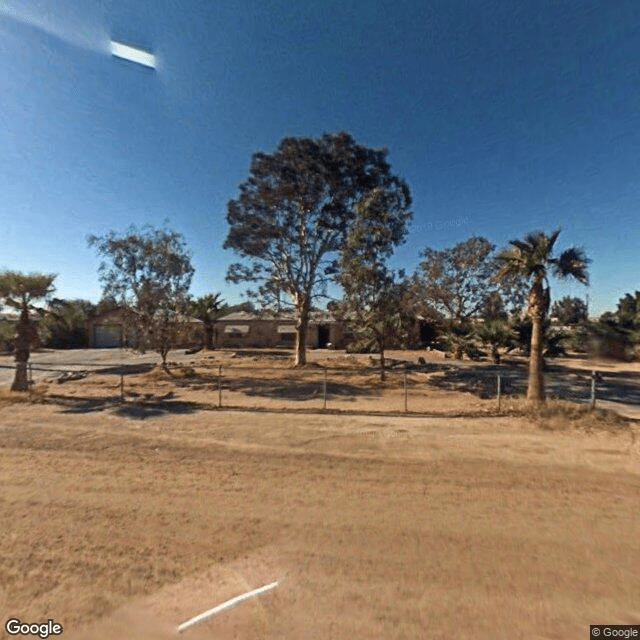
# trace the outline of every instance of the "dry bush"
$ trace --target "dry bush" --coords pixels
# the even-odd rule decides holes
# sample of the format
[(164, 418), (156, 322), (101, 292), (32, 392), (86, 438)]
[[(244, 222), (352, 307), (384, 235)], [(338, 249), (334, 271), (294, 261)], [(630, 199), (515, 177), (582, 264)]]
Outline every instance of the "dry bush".
[(630, 420), (619, 415), (613, 411), (597, 408), (592, 409), (590, 406), (561, 400), (550, 400), (540, 405), (530, 402), (522, 398), (517, 399), (509, 399), (505, 404), (505, 413), (528, 418), (533, 423), (542, 429), (550, 431), (561, 431), (580, 430), (588, 433), (596, 431), (605, 431), (618, 434), (625, 433), (633, 433)]
[(171, 375), (175, 378), (193, 378), (198, 377), (198, 375), (194, 368), (189, 366), (182, 366), (170, 370)]
[(38, 384), (33, 386), (30, 392), (26, 391), (11, 391), (9, 387), (4, 388), (0, 388), (0, 406), (4, 406), (13, 404), (30, 403), (42, 403), (46, 402), (46, 398), (49, 388), (47, 384)]

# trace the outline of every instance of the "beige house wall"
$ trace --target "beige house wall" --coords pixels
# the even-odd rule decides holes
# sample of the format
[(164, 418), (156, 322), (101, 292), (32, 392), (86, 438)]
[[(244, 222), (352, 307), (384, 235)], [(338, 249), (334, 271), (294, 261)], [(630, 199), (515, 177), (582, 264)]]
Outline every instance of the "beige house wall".
[[(295, 323), (292, 319), (264, 318), (253, 318), (241, 317), (232, 319), (223, 318), (218, 321), (214, 328), (215, 345), (220, 348), (230, 348), (249, 347), (253, 348), (278, 347), (295, 347)], [(342, 348), (344, 339), (344, 329), (341, 322), (332, 320), (318, 322), (312, 321), (309, 326), (306, 343), (307, 348), (314, 348), (325, 347), (328, 342), (335, 347)]]

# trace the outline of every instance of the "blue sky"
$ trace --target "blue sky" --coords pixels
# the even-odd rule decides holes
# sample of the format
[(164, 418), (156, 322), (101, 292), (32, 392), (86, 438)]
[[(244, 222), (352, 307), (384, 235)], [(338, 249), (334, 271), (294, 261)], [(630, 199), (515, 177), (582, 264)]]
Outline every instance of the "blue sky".
[[(414, 221), (407, 243), (397, 250), (393, 264), (413, 271), (424, 247), (442, 248), (481, 234), (499, 246), (532, 230), (564, 227), (557, 246), (583, 245), (591, 259), (590, 312), (612, 309), (623, 294), (640, 288), (640, 65), (640, 4), (637, 0), (591, 1), (438, 0), (430, 2), (366, 0), (259, 0), (178, 3), (174, 0), (57, 0), (53, 2), (0, 0), (0, 268), (57, 273), (57, 296), (99, 299), (98, 258), (86, 242), (87, 235), (125, 230), (130, 224), (164, 223), (184, 234), (196, 269), (192, 292), (221, 291), (228, 301), (238, 301), (243, 288), (225, 284), (225, 271), (236, 256), (221, 249), (226, 235), (226, 204), (247, 176), (252, 152), (273, 150), (284, 135), (319, 136), (324, 132), (349, 131), (361, 145), (387, 147), (393, 170), (407, 180), (413, 196)], [(155, 71), (113, 57), (108, 46), (111, 38), (145, 47), (158, 57)], [(555, 284), (552, 295), (586, 295), (584, 286)]]

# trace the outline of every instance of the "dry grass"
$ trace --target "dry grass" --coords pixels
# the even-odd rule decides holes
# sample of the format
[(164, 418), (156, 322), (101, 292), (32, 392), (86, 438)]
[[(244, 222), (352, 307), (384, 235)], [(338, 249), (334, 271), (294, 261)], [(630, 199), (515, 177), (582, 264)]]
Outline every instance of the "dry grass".
[(194, 378), (198, 376), (194, 368), (190, 366), (181, 366), (174, 363), (168, 363), (167, 368), (163, 368), (160, 364), (148, 372), (137, 376), (139, 380), (152, 382), (159, 381), (169, 381), (177, 379)]
[(517, 399), (509, 399), (503, 403), (504, 414), (525, 417), (541, 429), (553, 431), (578, 431), (591, 432), (602, 431), (617, 434), (634, 434), (633, 423), (635, 422), (621, 416), (612, 410), (596, 408), (593, 409), (587, 405), (558, 400), (549, 400), (542, 404), (532, 403), (522, 398)]
[[(65, 624), (65, 637), (112, 640), (170, 638), (176, 623), (241, 592), (285, 576), (281, 589), (189, 633), (191, 638), (463, 638), (584, 638), (590, 622), (639, 622), (640, 565), (637, 538), (640, 522), (640, 455), (636, 424), (610, 411), (554, 400), (539, 407), (505, 395), (499, 417), (496, 402), (473, 390), (466, 376), (453, 377), (450, 389), (440, 385), (441, 371), (408, 372), (408, 410), (443, 416), (439, 418), (383, 415), (404, 410), (404, 373), (393, 373), (383, 384), (366, 358), (326, 357), (297, 370), (282, 356), (202, 353), (186, 364), (125, 373), (125, 401), (120, 400), (120, 373), (93, 373), (81, 380), (38, 384), (29, 395), (0, 391), (0, 535), (0, 612), (32, 621), (52, 617)], [(218, 367), (223, 366), (223, 405), (259, 409), (267, 412), (200, 411), (217, 404)], [(324, 367), (328, 367), (329, 414), (321, 414)]]
[[(223, 600), (276, 579), (284, 580), (277, 591), (196, 628), (186, 638), (451, 638), (585, 638), (590, 623), (640, 622), (637, 595), (640, 591), (640, 555), (636, 538), (640, 525), (640, 455), (633, 437), (622, 427), (593, 431), (589, 425), (616, 423), (613, 417), (551, 402), (541, 413), (519, 406), (508, 417), (436, 418), (197, 411), (160, 403), (145, 410), (129, 402), (104, 405), (69, 403), (0, 405), (0, 517), (3, 544), (0, 548), (0, 612), (30, 620), (54, 618), (65, 626), (65, 637), (107, 640), (169, 639), (176, 624)], [(84, 399), (99, 389), (95, 377), (60, 386)], [(181, 389), (174, 380), (159, 379), (157, 393)]]
[(47, 401), (47, 397), (49, 394), (49, 384), (37, 384), (32, 387), (31, 391), (21, 392), (12, 391), (8, 388), (4, 388), (0, 387), (0, 406), (29, 403), (43, 403)]
[[(484, 367), (441, 370), (441, 360), (428, 361), (424, 370), (390, 370), (384, 383), (368, 356), (310, 353), (312, 359), (306, 367), (295, 368), (285, 352), (234, 351), (200, 352), (186, 363), (169, 362), (168, 370), (158, 366), (116, 367), (90, 373), (87, 377), (58, 384), (54, 381), (37, 385), (30, 394), (13, 394), (5, 390), (0, 390), (0, 404), (30, 401), (72, 402), (110, 405), (121, 400), (120, 374), (124, 374), (124, 401), (137, 401), (143, 397), (148, 402), (169, 398), (174, 402), (212, 408), (218, 406), (218, 375), (221, 370), (222, 407), (290, 411), (320, 411), (374, 413), (402, 413), (419, 414), (475, 417), (498, 414), (495, 396), (495, 372), (483, 373)], [(516, 388), (503, 394), (500, 414), (526, 417), (543, 429), (629, 431), (629, 421), (609, 411), (552, 399), (541, 407), (528, 404)], [(325, 371), (327, 396), (325, 408), (324, 394)], [(407, 400), (405, 405), (405, 375), (407, 387)], [(428, 356), (430, 352), (416, 352)]]

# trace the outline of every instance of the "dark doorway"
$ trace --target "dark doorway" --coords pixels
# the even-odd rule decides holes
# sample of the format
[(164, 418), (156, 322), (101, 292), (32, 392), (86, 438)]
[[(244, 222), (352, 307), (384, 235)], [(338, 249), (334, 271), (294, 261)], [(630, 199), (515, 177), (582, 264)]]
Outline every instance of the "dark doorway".
[(432, 324), (426, 321), (421, 320), (419, 325), (420, 333), (420, 342), (424, 345), (429, 345), (435, 341), (437, 334), (436, 327)]
[(327, 348), (327, 346), (330, 341), (330, 331), (329, 326), (325, 325), (318, 325), (318, 348)]

